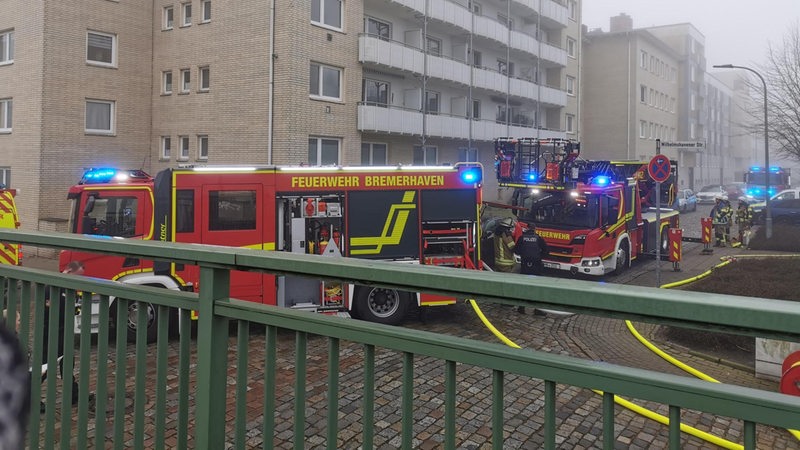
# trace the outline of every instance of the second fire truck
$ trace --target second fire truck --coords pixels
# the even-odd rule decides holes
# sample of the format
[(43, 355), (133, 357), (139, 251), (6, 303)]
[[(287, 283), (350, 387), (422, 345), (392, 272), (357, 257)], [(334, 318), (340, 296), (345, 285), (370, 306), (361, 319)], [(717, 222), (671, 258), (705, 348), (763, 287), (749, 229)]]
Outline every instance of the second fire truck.
[[(480, 260), (478, 244), (482, 168), (475, 164), (457, 164), (453, 166), (335, 167), (206, 167), (166, 169), (153, 178), (140, 170), (126, 171), (111, 169), (90, 170), (68, 193), (72, 204), (69, 229), (74, 233), (243, 247), (259, 250), (363, 258), (409, 264), (427, 264), (477, 270)], [(411, 307), (454, 303), (455, 299), (378, 287), (353, 285), (292, 276), (240, 271), (231, 275), (231, 297), (261, 303), (327, 313), (348, 313), (366, 320), (390, 324), (400, 323)], [(84, 261), (86, 275), (130, 283), (193, 291), (199, 280), (199, 267), (69, 251), (61, 253), (61, 266), (72, 260)], [(158, 310), (148, 305), (148, 337), (155, 337)], [(134, 335), (137, 324), (130, 319), (129, 334)]]
[[(655, 252), (657, 246), (661, 244), (661, 253), (666, 255), (669, 228), (677, 228), (679, 224), (679, 212), (669, 207), (675, 203), (675, 165), (669, 180), (656, 189), (656, 184), (648, 175), (646, 161), (588, 161), (580, 158), (580, 144), (574, 141), (555, 139), (540, 140), (532, 138), (500, 138), (495, 141), (496, 175), (500, 186), (515, 188), (512, 205), (521, 207), (517, 215), (520, 221), (535, 224), (537, 232), (547, 243), (549, 253), (543, 264), (547, 268), (594, 276), (600, 276), (613, 272), (618, 273), (627, 269), (633, 260)], [(656, 202), (662, 207), (657, 211)]]

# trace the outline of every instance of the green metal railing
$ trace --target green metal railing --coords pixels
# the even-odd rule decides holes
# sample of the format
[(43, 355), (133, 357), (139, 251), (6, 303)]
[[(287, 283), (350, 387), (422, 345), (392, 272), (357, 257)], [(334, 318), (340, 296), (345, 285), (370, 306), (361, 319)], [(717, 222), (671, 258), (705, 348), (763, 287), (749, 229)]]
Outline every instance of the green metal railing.
[[(800, 423), (800, 403), (796, 398), (775, 393), (530, 350), (514, 349), (491, 343), (250, 303), (229, 298), (230, 268), (247, 268), (282, 274), (299, 275), (473, 298), (482, 301), (562, 310), (703, 329), (711, 329), (800, 341), (800, 306), (788, 302), (557, 279), (508, 276), (451, 269), (224, 248), (136, 241), (115, 241), (66, 234), (0, 231), (0, 241), (64, 249), (77, 249), (148, 259), (164, 259), (201, 266), (200, 294), (119, 283), (22, 267), (0, 266), (6, 289), (2, 306), (21, 319), (19, 334), (35, 362), (42, 358), (45, 293), (48, 288), (52, 299), (65, 291), (65, 318), (50, 319), (48, 349), (56, 348), (57, 320), (66, 319), (65, 335), (74, 334), (75, 300), (91, 292), (100, 296), (100, 324), (95, 337), (89, 333), (88, 314), (78, 315), (82, 329), (75, 345), (65, 344), (63, 380), (55, 375), (56, 354), (47, 354), (48, 374), (44, 383), (32, 382), (29, 448), (48, 448), (58, 442), (61, 448), (226, 448), (339, 448), (395, 446), (414, 448), (422, 439), (416, 414), (433, 421), (443, 448), (462, 447), (464, 401), (473, 403), (470, 418), (491, 428), (491, 448), (504, 448), (506, 419), (527, 420), (540, 416), (542, 425), (531, 439), (538, 446), (555, 449), (560, 425), (556, 395), (558, 389), (586, 388), (604, 391), (596, 412), (602, 417), (602, 447), (613, 448), (615, 438), (613, 394), (659, 404), (669, 408), (669, 447), (681, 448), (678, 418), (687, 409), (743, 421), (744, 448), (756, 448), (756, 424), (795, 429)], [(179, 307), (179, 329), (191, 330), (189, 310), (198, 310), (196, 337), (187, 332), (170, 341), (168, 320), (159, 320), (157, 343), (148, 345), (144, 328), (139, 328), (134, 346), (127, 343), (125, 322), (131, 302), (158, 304), (160, 318)], [(508, 391), (537, 393), (527, 412), (509, 412), (503, 401)], [(436, 384), (442, 398), (422, 399), (415, 397), (415, 386)], [(74, 367), (79, 387), (76, 415), (72, 415), (70, 386)], [(392, 428), (399, 433), (397, 440), (388, 440), (383, 431)], [(325, 410), (309, 409), (310, 400), (317, 406), (325, 395)], [(32, 365), (32, 380), (40, 379), (41, 366)], [(144, 308), (137, 307), (137, 321), (144, 323)], [(39, 415), (39, 399), (44, 399), (46, 413)]]

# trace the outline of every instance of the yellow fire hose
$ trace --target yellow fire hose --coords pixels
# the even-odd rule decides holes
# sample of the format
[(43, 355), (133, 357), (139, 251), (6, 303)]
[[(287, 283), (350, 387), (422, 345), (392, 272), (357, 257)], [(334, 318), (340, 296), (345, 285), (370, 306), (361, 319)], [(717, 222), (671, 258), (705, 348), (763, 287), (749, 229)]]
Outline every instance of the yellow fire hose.
[[(710, 382), (719, 383), (716, 379), (674, 358), (651, 343), (638, 332), (630, 321), (626, 319), (626, 325), (633, 336), (649, 349), (665, 360), (688, 373), (696, 377)], [(716, 269), (729, 264), (739, 258), (785, 257), (794, 258), (800, 257), (799, 253), (789, 255), (743, 255), (735, 257), (727, 257), (722, 262), (711, 269), (697, 276), (684, 280), (659, 286), (666, 289), (684, 285), (706, 277)], [(727, 449), (743, 449), (742, 445), (726, 440), (681, 423), (680, 430), (686, 433)], [(669, 418), (614, 395), (614, 402), (636, 413), (665, 425), (669, 425)], [(484, 325), (500, 340), (505, 344), (513, 348), (521, 348), (520, 346), (508, 338), (495, 327), (482, 312), (474, 300), (470, 299), (468, 301)], [(800, 431), (789, 428), (789, 432), (800, 441)], [(592, 390), (601, 395), (603, 391)]]

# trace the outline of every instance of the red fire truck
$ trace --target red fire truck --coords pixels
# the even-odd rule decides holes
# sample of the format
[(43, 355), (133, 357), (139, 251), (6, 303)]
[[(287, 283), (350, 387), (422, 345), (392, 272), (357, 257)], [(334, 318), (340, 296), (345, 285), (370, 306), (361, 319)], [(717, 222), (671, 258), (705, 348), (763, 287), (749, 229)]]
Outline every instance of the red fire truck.
[[(428, 264), (470, 269), (478, 269), (480, 258), (478, 242), (482, 170), (479, 164), (457, 164), (453, 166), (337, 167), (194, 167), (163, 170), (154, 179), (140, 170), (95, 169), (86, 172), (81, 182), (68, 190), (72, 206), (69, 229), (74, 233), (241, 247), (261, 250), (362, 258), (412, 264)], [(455, 302), (452, 298), (372, 287), (253, 272), (234, 272), (231, 277), (231, 296), (242, 300), (333, 314), (349, 314), (368, 321), (398, 324), (413, 305), (441, 305)], [(72, 260), (82, 260), (89, 276), (172, 289), (192, 290), (199, 282), (199, 267), (68, 251), (60, 255), (61, 266)], [(148, 307), (148, 337), (155, 338), (157, 309)], [(135, 334), (136, 322), (130, 319), (129, 332)]]
[[(669, 228), (679, 226), (679, 212), (669, 207), (675, 203), (675, 165), (673, 161), (671, 177), (656, 190), (657, 184), (649, 177), (646, 162), (634, 161), (588, 161), (580, 158), (580, 144), (571, 140), (522, 138), (501, 138), (495, 140), (495, 168), (499, 185), (515, 188), (511, 205), (523, 207), (516, 214), (522, 223), (534, 223), (538, 233), (548, 244), (549, 255), (543, 264), (546, 268), (596, 276), (601, 276), (611, 272), (622, 272), (636, 259), (647, 254), (655, 254), (657, 245), (661, 244), (661, 253), (666, 255)], [(656, 210), (656, 203), (663, 207)]]
[[(0, 228), (5, 228), (18, 229), (20, 225), (18, 214), (15, 203), (16, 190), (0, 187)], [(0, 243), (0, 264), (21, 265), (21, 252), (19, 244), (9, 243)]]

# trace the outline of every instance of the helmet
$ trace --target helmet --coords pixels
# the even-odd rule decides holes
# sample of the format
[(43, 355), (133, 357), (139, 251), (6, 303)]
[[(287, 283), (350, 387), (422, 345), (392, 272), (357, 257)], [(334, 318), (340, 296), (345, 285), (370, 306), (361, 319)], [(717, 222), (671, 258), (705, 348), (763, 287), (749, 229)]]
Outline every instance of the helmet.
[(740, 198), (738, 201), (739, 206), (747, 206), (749, 205), (745, 198)]
[(509, 217), (506, 217), (499, 222), (498, 225), (501, 228), (505, 228), (510, 229), (514, 227), (513, 219)]
[(721, 199), (724, 201), (728, 201), (728, 196), (726, 194), (722, 194)]

